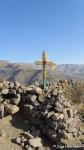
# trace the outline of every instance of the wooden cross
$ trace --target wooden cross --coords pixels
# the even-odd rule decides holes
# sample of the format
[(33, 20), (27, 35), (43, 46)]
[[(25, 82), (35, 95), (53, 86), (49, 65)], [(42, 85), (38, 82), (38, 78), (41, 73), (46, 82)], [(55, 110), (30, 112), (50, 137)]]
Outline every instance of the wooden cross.
[(53, 68), (55, 67), (55, 63), (51, 62), (52, 61), (47, 61), (47, 59), (46, 52), (44, 50), (42, 53), (42, 60), (40, 61), (36, 61), (35, 64), (38, 65), (42, 65), (43, 67), (43, 90), (47, 89), (46, 88), (46, 79), (47, 71), (47, 67), (45, 66), (49, 66)]

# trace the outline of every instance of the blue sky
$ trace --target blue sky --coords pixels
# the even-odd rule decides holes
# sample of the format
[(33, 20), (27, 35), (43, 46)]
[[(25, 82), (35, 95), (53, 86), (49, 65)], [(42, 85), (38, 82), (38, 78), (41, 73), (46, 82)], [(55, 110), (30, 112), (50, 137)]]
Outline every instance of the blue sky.
[(0, 0), (0, 59), (7, 60), (14, 62), (33, 62), (41, 58), (41, 54), (43, 50), (46, 50), (49, 59), (54, 61), (58, 64), (62, 64), (66, 63), (71, 64), (84, 64), (84, 0)]

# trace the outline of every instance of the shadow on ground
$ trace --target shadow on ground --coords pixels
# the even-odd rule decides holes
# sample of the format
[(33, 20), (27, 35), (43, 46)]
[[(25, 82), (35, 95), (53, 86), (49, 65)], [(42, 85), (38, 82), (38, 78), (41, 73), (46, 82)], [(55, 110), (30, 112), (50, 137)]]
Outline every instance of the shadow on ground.
[(28, 123), (25, 122), (20, 113), (16, 113), (16, 114), (12, 116), (12, 120), (10, 120), (10, 122), (12, 125), (13, 126), (18, 129), (22, 129), (24, 131), (28, 131), (29, 127)]

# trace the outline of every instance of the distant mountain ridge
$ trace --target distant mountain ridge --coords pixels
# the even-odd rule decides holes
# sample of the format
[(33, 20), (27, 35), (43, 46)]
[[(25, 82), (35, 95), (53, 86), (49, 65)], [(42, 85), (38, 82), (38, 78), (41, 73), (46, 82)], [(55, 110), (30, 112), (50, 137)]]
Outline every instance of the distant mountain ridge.
[[(36, 66), (35, 64), (31, 63), (12, 63), (8, 61), (0, 60), (0, 80), (8, 80), (12, 81), (16, 80), (23, 84), (28, 84), (32, 82), (32, 81), (39, 80), (41, 83), (42, 79), (42, 67), (40, 66)], [(47, 80), (53, 82), (57, 82), (55, 81), (63, 79), (70, 80), (70, 79), (77, 80), (84, 80), (84, 65), (67, 64), (63, 64), (61, 65), (57, 65), (54, 70), (54, 71), (50, 68), (47, 69)]]

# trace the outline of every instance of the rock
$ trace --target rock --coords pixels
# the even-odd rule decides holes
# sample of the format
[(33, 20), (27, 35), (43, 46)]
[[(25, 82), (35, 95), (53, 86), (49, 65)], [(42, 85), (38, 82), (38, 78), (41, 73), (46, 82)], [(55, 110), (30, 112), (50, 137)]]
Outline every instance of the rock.
[(57, 88), (56, 90), (55, 88), (52, 93), (54, 96), (57, 96), (58, 92)]
[(64, 118), (64, 114), (59, 113), (55, 113), (52, 117), (52, 118), (54, 121), (57, 120), (63, 120)]
[(31, 97), (31, 101), (34, 102), (36, 101), (37, 97), (36, 95), (32, 95)]
[(50, 138), (52, 142), (55, 142), (57, 139), (57, 135), (58, 134), (55, 133), (51, 134)]
[(19, 107), (15, 105), (10, 104), (6, 104), (5, 106), (5, 110), (10, 114), (14, 114), (18, 112), (19, 111)]
[(37, 136), (38, 138), (40, 134), (40, 130), (36, 128), (33, 126), (32, 125), (31, 131), (32, 135), (36, 138)]
[(57, 98), (59, 103), (63, 105), (64, 101), (65, 101), (65, 97), (64, 97), (63, 93), (59, 93), (58, 97)]
[(16, 95), (16, 90), (14, 89), (10, 89), (9, 92), (9, 94), (14, 95)]
[(12, 88), (14, 87), (14, 83), (13, 82), (9, 82), (9, 88), (13, 89)]
[(74, 138), (75, 138), (82, 135), (80, 131), (79, 131), (75, 128), (73, 133), (72, 133)]
[(30, 92), (34, 89), (31, 87), (23, 87), (23, 90), (27, 92)]
[(59, 109), (63, 107), (58, 101), (55, 103), (55, 106)]
[(39, 106), (40, 105), (39, 102), (35, 101), (36, 102), (32, 102), (33, 106)]
[(21, 142), (20, 145), (23, 149), (25, 145), (25, 144)]
[(25, 104), (24, 106), (24, 110), (27, 112), (31, 113), (32, 109), (33, 111), (33, 106), (31, 105)]
[(1, 81), (0, 85), (0, 89), (4, 88), (3, 87), (3, 83)]
[[(29, 150), (29, 145), (25, 145), (25, 149), (28, 150)], [(32, 150), (31, 148), (30, 150)]]
[(4, 104), (2, 103), (0, 103), (0, 118), (3, 118), (4, 116)]
[(67, 99), (63, 102), (63, 106), (66, 107), (70, 107), (71, 106)]
[(19, 82), (15, 81), (14, 84), (15, 86), (19, 88), (21, 86)]
[(68, 123), (67, 131), (70, 133), (72, 133), (76, 131), (75, 129), (78, 125), (78, 120), (73, 118), (72, 118), (69, 124)]
[(9, 81), (4, 81), (3, 83), (3, 87), (6, 89), (9, 89)]
[(10, 89), (2, 89), (1, 94), (5, 95), (8, 94), (9, 90)]
[(43, 92), (43, 94), (41, 94), (38, 96), (38, 100), (39, 102), (43, 102), (46, 101), (46, 96)]
[(0, 98), (0, 103), (4, 100), (1, 95)]
[(28, 150), (35, 150), (30, 146), (29, 145)]
[(52, 115), (52, 119), (55, 123), (57, 120), (57, 116), (56, 115)]
[(59, 113), (63, 112), (63, 109), (61, 108), (54, 107), (54, 109), (52, 109), (56, 112), (60, 112)]
[(30, 134), (29, 130), (28, 132), (25, 132), (25, 134), (28, 140), (29, 139), (34, 139), (34, 136)]
[(38, 94), (42, 94), (42, 89), (38, 87), (37, 86), (34, 90), (35, 93)]
[(20, 137), (16, 137), (15, 142), (18, 144), (22, 143), (21, 142), (21, 138)]
[(63, 134), (63, 138), (68, 140), (72, 140), (73, 138), (72, 133), (67, 133), (64, 131), (62, 131)]
[(32, 147), (36, 148), (37, 147), (42, 147), (43, 146), (42, 141), (42, 139), (40, 138), (36, 138), (34, 139), (29, 139), (29, 143)]
[(68, 112), (67, 113), (69, 118), (73, 117), (73, 111), (74, 110), (70, 109), (66, 111)]
[(50, 112), (47, 114), (47, 118), (49, 118), (55, 114), (52, 110), (51, 112)]
[(21, 142), (23, 143), (27, 141), (27, 140), (23, 135), (21, 138)]
[(15, 97), (16, 98), (11, 98), (11, 101), (12, 99), (13, 104), (18, 105), (20, 101), (20, 94), (16, 94)]
[(23, 93), (24, 90), (21, 88), (19, 88), (18, 91), (19, 94)]
[(68, 118), (67, 110), (65, 108), (63, 111), (64, 117), (65, 122)]
[(35, 81), (34, 84), (36, 87), (39, 87), (39, 85), (38, 81)]

